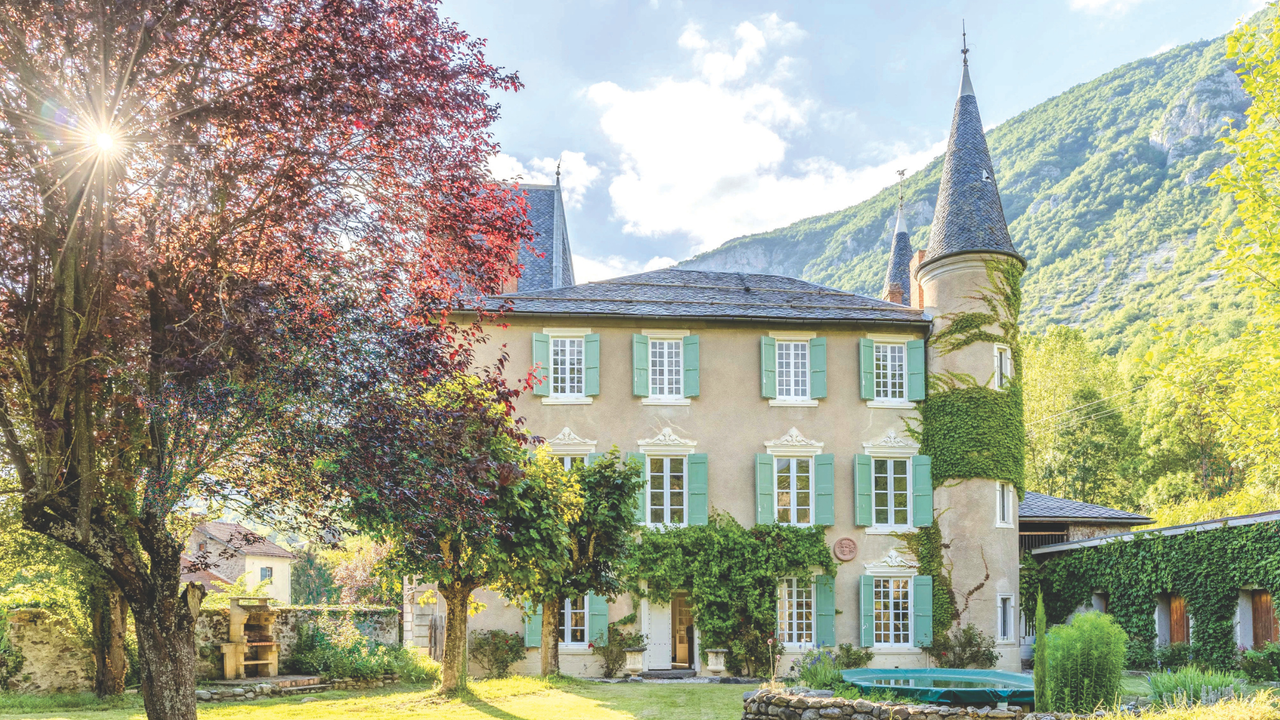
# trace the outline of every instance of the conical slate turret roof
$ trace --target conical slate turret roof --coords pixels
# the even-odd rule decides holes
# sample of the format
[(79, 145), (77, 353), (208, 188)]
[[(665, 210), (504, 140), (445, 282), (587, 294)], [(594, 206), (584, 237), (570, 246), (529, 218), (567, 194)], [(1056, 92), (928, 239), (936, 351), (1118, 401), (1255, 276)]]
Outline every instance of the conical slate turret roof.
[(948, 256), (964, 253), (997, 253), (1009, 255), (1026, 264), (1012, 244), (1003, 212), (993, 168), (969, 74), (966, 57), (959, 96), (956, 103), (929, 242), (921, 267)]
[(901, 204), (898, 209), (897, 220), (892, 242), (885, 282), (881, 297), (888, 300), (890, 285), (897, 284), (903, 294), (901, 304), (910, 306), (910, 266), (912, 255), (911, 240), (904, 221)]

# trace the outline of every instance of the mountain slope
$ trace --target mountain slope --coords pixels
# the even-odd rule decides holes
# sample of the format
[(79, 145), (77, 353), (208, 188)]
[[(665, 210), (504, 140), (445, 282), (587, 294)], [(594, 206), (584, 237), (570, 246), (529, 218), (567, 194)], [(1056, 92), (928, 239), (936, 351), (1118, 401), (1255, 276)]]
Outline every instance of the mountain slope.
[[(1232, 288), (1220, 283), (1210, 268), (1217, 228), (1206, 226), (1220, 200), (1204, 180), (1229, 159), (1215, 142), (1228, 118), (1241, 123), (1249, 101), (1225, 56), (1224, 38), (1187, 45), (1128, 64), (1036, 106), (987, 133), (1010, 235), (1029, 263), (1024, 282), (1023, 324), (1033, 331), (1053, 322), (1080, 325), (1114, 351), (1156, 317), (1179, 318), (1186, 325), (1209, 313), (1243, 312)], [(888, 259), (897, 189), (890, 188), (855, 206), (765, 233), (738, 238), (680, 264), (689, 269), (779, 273), (875, 296), (880, 292)], [(915, 250), (926, 245), (941, 173), (941, 157), (904, 183), (908, 222)], [(978, 102), (982, 104), (981, 78), (977, 78)]]

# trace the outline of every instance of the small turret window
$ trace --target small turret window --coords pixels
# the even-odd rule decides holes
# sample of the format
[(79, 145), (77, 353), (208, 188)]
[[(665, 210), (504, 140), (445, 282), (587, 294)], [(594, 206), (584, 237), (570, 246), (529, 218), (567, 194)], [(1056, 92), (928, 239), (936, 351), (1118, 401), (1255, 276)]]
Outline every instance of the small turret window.
[(994, 360), (995, 366), (994, 379), (995, 389), (1000, 390), (1005, 390), (1012, 379), (1013, 370), (1011, 350), (1008, 346), (996, 345), (994, 352)]

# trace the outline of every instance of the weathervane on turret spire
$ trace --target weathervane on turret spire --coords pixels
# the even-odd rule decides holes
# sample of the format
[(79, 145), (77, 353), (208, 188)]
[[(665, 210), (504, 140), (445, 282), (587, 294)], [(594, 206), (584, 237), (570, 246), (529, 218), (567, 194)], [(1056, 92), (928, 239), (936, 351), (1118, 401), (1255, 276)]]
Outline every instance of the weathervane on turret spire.
[(902, 210), (904, 203), (904, 195), (902, 186), (905, 178), (906, 169), (901, 169), (896, 172), (899, 178), (898, 185), (898, 196), (899, 202), (898, 206), (900, 211)]
[(967, 47), (967, 35), (965, 26), (965, 22), (962, 18), (962, 50), (963, 64), (967, 67), (967, 54), (969, 51)]

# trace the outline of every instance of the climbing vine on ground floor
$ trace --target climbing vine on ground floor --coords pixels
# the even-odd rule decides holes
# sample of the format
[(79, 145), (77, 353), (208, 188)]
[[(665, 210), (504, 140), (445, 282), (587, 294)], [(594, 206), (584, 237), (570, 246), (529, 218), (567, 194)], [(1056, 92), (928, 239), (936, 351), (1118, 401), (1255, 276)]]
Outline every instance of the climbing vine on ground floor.
[(694, 623), (702, 634), (701, 644), (703, 648), (724, 647), (730, 651), (726, 659), (731, 670), (768, 673), (768, 640), (776, 635), (779, 580), (786, 577), (811, 578), (816, 567), (825, 574), (835, 574), (835, 563), (825, 541), (825, 525), (806, 528), (778, 525), (757, 525), (747, 529), (725, 513), (712, 513), (708, 524), (656, 531), (644, 528), (628, 560), (625, 575), (634, 595), (667, 604), (675, 592), (685, 590), (694, 609)]
[(933, 635), (935, 639), (946, 635), (957, 618), (958, 612), (950, 572), (944, 563), (943, 551), (944, 547), (938, 519), (936, 516), (931, 526), (918, 528), (915, 532), (894, 533), (895, 537), (903, 542), (916, 559), (918, 564), (917, 573), (933, 577)]
[(1063, 553), (1038, 564), (1028, 555), (1023, 561), (1023, 607), (1032, 607), (1034, 591), (1043, 590), (1047, 617), (1050, 624), (1063, 622), (1072, 611), (1088, 602), (1093, 592), (1105, 593), (1108, 611), (1128, 634), (1127, 663), (1135, 669), (1154, 665), (1155, 611), (1160, 594), (1183, 595), (1192, 623), (1192, 660), (1223, 670), (1236, 665), (1235, 625), (1239, 591), (1250, 586), (1280, 593), (1280, 521), (1245, 526), (1221, 527), (1171, 536), (1152, 534), (1142, 535), (1130, 542), (1113, 542)]

